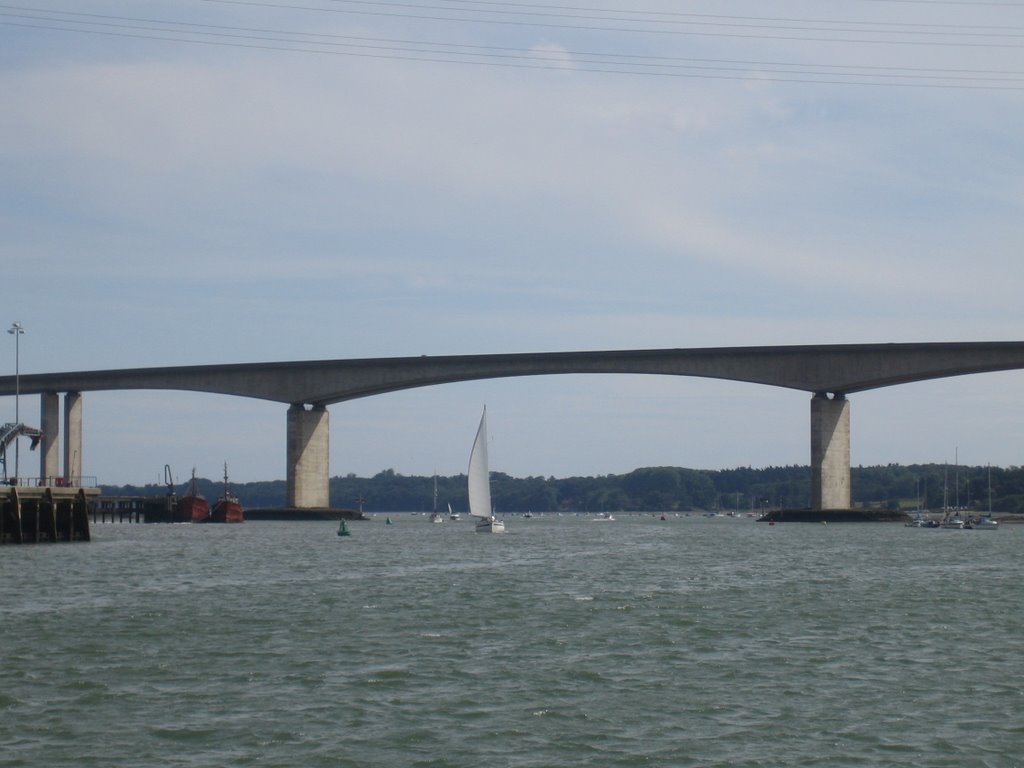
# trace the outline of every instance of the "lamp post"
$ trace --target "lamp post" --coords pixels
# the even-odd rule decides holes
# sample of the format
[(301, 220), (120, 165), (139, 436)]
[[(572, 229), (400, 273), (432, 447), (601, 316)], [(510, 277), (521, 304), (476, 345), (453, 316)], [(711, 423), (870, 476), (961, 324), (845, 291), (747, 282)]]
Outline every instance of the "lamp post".
[[(16, 425), (20, 425), (20, 335), (24, 335), (25, 331), (22, 325), (19, 321), (15, 321), (7, 332), (15, 336), (16, 350), (16, 374), (15, 378), (16, 390), (16, 404), (15, 421)], [(17, 438), (15, 436), (15, 485), (18, 485), (19, 467), (19, 446)]]

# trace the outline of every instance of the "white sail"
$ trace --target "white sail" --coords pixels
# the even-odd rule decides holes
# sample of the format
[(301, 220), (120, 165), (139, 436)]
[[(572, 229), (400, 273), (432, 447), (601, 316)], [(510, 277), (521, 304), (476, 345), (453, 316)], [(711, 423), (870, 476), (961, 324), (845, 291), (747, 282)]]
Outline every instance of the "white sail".
[(469, 510), (472, 516), (489, 519), (492, 513), (490, 494), (487, 446), (486, 407), (483, 412), (471, 453), (468, 471)]

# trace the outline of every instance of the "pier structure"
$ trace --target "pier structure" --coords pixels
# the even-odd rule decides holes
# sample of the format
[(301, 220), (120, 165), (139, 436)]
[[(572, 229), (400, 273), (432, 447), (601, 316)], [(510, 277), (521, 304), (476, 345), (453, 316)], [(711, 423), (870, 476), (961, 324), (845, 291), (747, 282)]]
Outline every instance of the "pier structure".
[[(40, 429), (19, 422), (0, 425), (0, 459), (4, 472), (4, 483), (0, 487), (0, 545), (65, 541), (86, 541), (90, 540), (89, 513), (94, 510), (99, 491), (94, 485), (85, 488), (81, 476), (81, 447), (81, 396), (65, 399), (70, 404), (65, 413), (65, 453), (66, 470), (62, 475), (58, 463), (59, 395), (45, 391), (41, 396)], [(11, 476), (8, 464), (8, 448), (21, 438), (29, 438), (31, 450), (40, 449), (40, 473), (38, 477), (18, 476), (18, 470)]]
[[(813, 509), (844, 509), (850, 507), (850, 395), (861, 391), (944, 377), (1024, 369), (1024, 342), (939, 342), (921, 343), (778, 346), (532, 353), (327, 360), (169, 367), (20, 375), (20, 392), (42, 397), (43, 445), (40, 474), (44, 479), (56, 474), (54, 470), (56, 398), (64, 392), (64, 482), (72, 482), (82, 474), (82, 392), (99, 390), (162, 389), (197, 391), (270, 400), (286, 404), (286, 467), (289, 508), (307, 509), (328, 508), (329, 404), (411, 388), (482, 379), (543, 375), (627, 373), (703, 377), (788, 388), (810, 392), (812, 492), (810, 502)], [(16, 377), (0, 377), (0, 396), (16, 394)]]
[(162, 497), (144, 496), (101, 496), (90, 509), (92, 521), (103, 523), (173, 523), (177, 501), (177, 496), (171, 492)]
[[(34, 428), (22, 423), (8, 423), (0, 426), (0, 461), (3, 465), (6, 483), (11, 486), (26, 485), (36, 487), (71, 487), (84, 485), (82, 473), (82, 398), (79, 392), (68, 392), (65, 396), (65, 405), (62, 431), (60, 415), (60, 396), (57, 392), (46, 391), (40, 393), (40, 428)], [(32, 450), (39, 449), (39, 476), (19, 477), (11, 475), (7, 463), (7, 448), (19, 437), (30, 437)], [(64, 436), (63, 449), (63, 472), (61, 471), (59, 438), (62, 432)]]
[(89, 515), (99, 495), (99, 488), (82, 488), (15, 486), (0, 488), (0, 544), (26, 544), (30, 543), (90, 541)]

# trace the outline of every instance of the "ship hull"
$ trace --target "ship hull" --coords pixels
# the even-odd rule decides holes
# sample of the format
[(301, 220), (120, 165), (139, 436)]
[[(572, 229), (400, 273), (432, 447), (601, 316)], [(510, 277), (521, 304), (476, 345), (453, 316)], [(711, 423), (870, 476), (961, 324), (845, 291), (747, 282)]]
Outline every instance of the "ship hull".
[(174, 518), (174, 522), (189, 523), (201, 522), (207, 518), (210, 513), (209, 504), (207, 500), (198, 496), (187, 496), (180, 499), (175, 509)]
[(207, 521), (213, 523), (239, 523), (244, 522), (244, 511), (240, 503), (232, 499), (219, 499), (213, 508)]

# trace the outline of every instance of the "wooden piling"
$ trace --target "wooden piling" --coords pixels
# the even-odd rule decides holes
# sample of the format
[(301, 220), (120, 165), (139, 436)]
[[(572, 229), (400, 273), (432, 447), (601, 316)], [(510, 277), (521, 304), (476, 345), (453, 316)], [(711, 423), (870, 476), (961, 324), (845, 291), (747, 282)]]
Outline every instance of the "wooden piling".
[(95, 520), (95, 501), (100, 495), (99, 489), (92, 488), (44, 487), (12, 486), (5, 492), (0, 488), (0, 545), (12, 542), (16, 544), (67, 541), (91, 541), (89, 516), (91, 511)]

